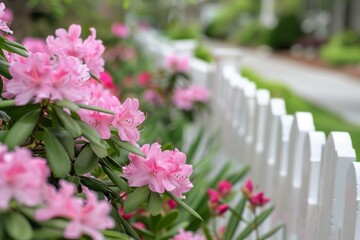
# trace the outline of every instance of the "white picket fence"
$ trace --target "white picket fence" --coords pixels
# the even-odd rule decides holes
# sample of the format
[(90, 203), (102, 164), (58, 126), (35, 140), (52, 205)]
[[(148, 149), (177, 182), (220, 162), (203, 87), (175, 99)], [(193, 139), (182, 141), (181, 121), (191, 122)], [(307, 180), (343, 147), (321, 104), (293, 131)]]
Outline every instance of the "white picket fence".
[[(212, 92), (212, 106), (211, 117), (204, 117), (199, 120), (201, 124), (207, 126), (208, 130), (221, 134), (222, 142), (222, 151), (228, 156), (232, 157), (240, 165), (249, 164), (251, 168), (250, 176), (271, 199), (276, 208), (271, 218), (264, 226), (263, 232), (279, 224), (284, 223), (286, 227), (271, 239), (310, 240), (360, 240), (360, 163), (356, 162), (356, 157), (349, 134), (345, 132), (331, 132), (327, 138), (323, 132), (316, 131), (312, 114), (308, 112), (298, 112), (294, 115), (287, 115), (285, 107), (286, 103), (283, 99), (271, 98), (269, 91), (265, 89), (257, 89), (255, 84), (240, 75), (238, 71), (238, 54), (232, 50), (223, 51), (219, 50), (217, 54), (217, 60), (214, 65), (210, 65), (197, 59), (191, 58), (191, 76), (196, 83), (206, 85)], [(172, 53), (189, 55), (194, 44), (190, 42), (172, 42), (159, 36), (154, 32), (141, 32), (137, 37), (144, 50), (153, 57), (158, 64), (162, 63), (167, 55)]]

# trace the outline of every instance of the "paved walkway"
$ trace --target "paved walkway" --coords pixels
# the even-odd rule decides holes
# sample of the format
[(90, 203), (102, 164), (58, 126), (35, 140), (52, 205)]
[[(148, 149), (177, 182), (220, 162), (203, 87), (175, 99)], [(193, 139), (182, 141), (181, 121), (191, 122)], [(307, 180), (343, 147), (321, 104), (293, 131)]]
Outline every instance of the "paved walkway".
[[(312, 66), (258, 50), (238, 47), (243, 56), (242, 66), (251, 67), (267, 79), (283, 83), (289, 87), (300, 96), (311, 101), (320, 106), (343, 117), (347, 121), (360, 125), (360, 79), (335, 71)], [(230, 48), (229, 46), (213, 42), (209, 44), (224, 48)]]

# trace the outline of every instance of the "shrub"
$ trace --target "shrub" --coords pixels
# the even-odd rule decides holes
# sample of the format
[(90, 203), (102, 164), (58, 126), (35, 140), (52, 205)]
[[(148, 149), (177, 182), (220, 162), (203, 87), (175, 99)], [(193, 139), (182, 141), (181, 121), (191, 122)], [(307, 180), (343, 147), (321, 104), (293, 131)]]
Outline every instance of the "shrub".
[(195, 57), (205, 61), (206, 62), (210, 63), (214, 60), (210, 50), (203, 44), (201, 43), (199, 43), (194, 50), (194, 55)]
[(269, 29), (262, 24), (258, 21), (252, 21), (242, 29), (241, 28), (235, 39), (236, 42), (245, 45), (259, 45), (266, 44), (268, 41), (269, 33)]

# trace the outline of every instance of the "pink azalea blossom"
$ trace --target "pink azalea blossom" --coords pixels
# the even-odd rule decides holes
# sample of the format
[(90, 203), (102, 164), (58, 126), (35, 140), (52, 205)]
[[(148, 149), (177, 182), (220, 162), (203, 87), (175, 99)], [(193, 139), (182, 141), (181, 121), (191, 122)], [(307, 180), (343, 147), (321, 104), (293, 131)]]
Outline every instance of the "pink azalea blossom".
[(263, 192), (259, 192), (261, 193), (254, 194), (250, 197), (249, 202), (250, 200), (251, 205), (256, 206), (263, 206), (271, 200), (268, 198), (264, 197), (264, 193)]
[(188, 111), (191, 110), (196, 102), (200, 102), (204, 103), (208, 101), (210, 95), (208, 90), (205, 87), (193, 85), (188, 87), (182, 88), (176, 88), (173, 96), (172, 99), (173, 104), (179, 109)]
[(209, 198), (210, 203), (218, 203), (220, 201), (221, 197), (220, 195), (215, 189), (209, 188), (207, 191)]
[(35, 216), (36, 220), (41, 221), (45, 221), (57, 217), (69, 219), (69, 222), (65, 229), (64, 234), (65, 238), (76, 239), (80, 238), (83, 234), (87, 234), (95, 240), (103, 240), (104, 238), (100, 231), (104, 229), (115, 227), (115, 221), (109, 216), (111, 209), (110, 204), (104, 200), (97, 200), (96, 194), (83, 187), (83, 191), (87, 198), (83, 199), (75, 197), (76, 190), (75, 185), (62, 180), (60, 182), (61, 189), (57, 190), (53, 187), (48, 186), (48, 191), (47, 206), (36, 211)]
[(186, 56), (178, 56), (174, 54), (172, 55), (167, 56), (165, 62), (165, 66), (175, 72), (187, 72), (189, 69), (189, 58)]
[(99, 78), (101, 82), (105, 87), (109, 89), (114, 90), (116, 89), (116, 85), (114, 84), (113, 79), (110, 73), (106, 71), (100, 74), (100, 78)]
[(85, 63), (89, 69), (91, 73), (98, 77), (100, 76), (100, 73), (104, 71), (103, 67), (105, 62), (102, 56), (105, 50), (105, 48), (101, 40), (96, 40), (96, 30), (93, 28), (90, 29), (91, 34), (88, 38), (83, 41), (80, 37), (82, 29), (80, 25), (72, 24), (67, 32), (65, 29), (57, 29), (55, 33), (56, 37), (52, 36), (48, 36), (46, 40), (50, 53), (57, 55), (63, 53), (69, 56), (75, 57), (79, 59)]
[(148, 102), (154, 105), (162, 105), (164, 103), (164, 99), (159, 93), (154, 90), (150, 89), (147, 89), (143, 94), (143, 99)]
[[(106, 89), (104, 89), (102, 85), (98, 83), (92, 83), (82, 89), (89, 93), (87, 97), (82, 103), (92, 106), (98, 107), (112, 111), (121, 108), (120, 101), (116, 97), (112, 95), (110, 91)], [(110, 128), (115, 117), (115, 116), (110, 114), (91, 110), (83, 109), (79, 109), (78, 113), (81, 119), (88, 124), (98, 131), (99, 135), (104, 139), (109, 139), (111, 135)]]
[(48, 51), (46, 43), (43, 39), (30, 37), (26, 37), (22, 42), (25, 47), (32, 53), (38, 53), (36, 52), (45, 53)]
[(185, 231), (184, 229), (180, 229), (178, 234), (175, 236), (174, 237), (172, 240), (205, 240), (206, 238), (204, 236), (198, 235), (190, 231)]
[(151, 145), (147, 144), (141, 147), (142, 152), (147, 156), (144, 158), (134, 154), (129, 154), (130, 164), (123, 168), (124, 176), (128, 181), (130, 186), (136, 187), (149, 186), (151, 191), (161, 193), (168, 191), (179, 197), (184, 197), (182, 194), (189, 191), (193, 186), (188, 177), (192, 174), (192, 166), (185, 163), (186, 161), (186, 155), (176, 149), (172, 151), (168, 150), (161, 152), (161, 146), (157, 142)]
[(5, 5), (2, 1), (0, 4), (0, 30), (1, 30), (8, 33), (12, 34), (14, 32), (8, 27), (7, 22), (12, 20), (12, 17), (11, 12), (10, 12), (5, 9)]
[(118, 133), (121, 140), (130, 142), (134, 144), (140, 139), (140, 133), (137, 128), (145, 119), (144, 113), (139, 110), (139, 103), (138, 99), (134, 98), (127, 98), (115, 112), (115, 117), (112, 123), (113, 126), (118, 129)]
[(219, 216), (223, 215), (229, 208), (230, 207), (226, 204), (223, 204), (219, 205), (216, 209), (216, 214)]
[(226, 198), (231, 193), (232, 189), (232, 185), (229, 181), (225, 180), (222, 180), (218, 185), (218, 190), (220, 194), (223, 198)]
[(78, 101), (82, 98), (84, 93), (80, 87), (89, 79), (88, 68), (84, 65), (76, 58), (67, 56), (60, 54), (55, 58), (51, 59), (50, 55), (43, 53), (33, 53), (27, 58), (23, 58), (19, 61), (13, 61), (10, 65), (9, 71), (12, 77), (12, 80), (6, 83), (6, 91), (9, 96), (15, 96), (15, 101), (16, 105), (24, 105), (34, 99), (34, 102), (39, 102), (44, 99), (48, 99), (52, 101), (66, 98), (74, 101)]
[(111, 28), (112, 33), (116, 36), (122, 38), (128, 38), (130, 34), (130, 31), (127, 25), (126, 24), (118, 23), (114, 23)]
[(42, 203), (44, 195), (43, 194), (43, 190), (47, 184), (47, 178), (49, 175), (49, 170), (47, 166), (46, 160), (42, 159), (43, 158), (32, 157), (31, 153), (28, 149), (22, 148), (17, 148), (12, 152), (8, 152), (6, 147), (4, 145), (0, 145), (0, 176), (1, 174), (0, 183), (0, 209), (8, 208), (11, 200), (15, 200), (18, 202), (27, 206), (35, 206)]
[(152, 77), (150, 72), (144, 71), (140, 73), (139, 72), (138, 78), (138, 82), (140, 86), (144, 86), (144, 87), (148, 85)]
[(166, 202), (167, 207), (171, 210), (174, 209), (176, 209), (178, 205), (175, 200), (171, 199), (168, 199)]

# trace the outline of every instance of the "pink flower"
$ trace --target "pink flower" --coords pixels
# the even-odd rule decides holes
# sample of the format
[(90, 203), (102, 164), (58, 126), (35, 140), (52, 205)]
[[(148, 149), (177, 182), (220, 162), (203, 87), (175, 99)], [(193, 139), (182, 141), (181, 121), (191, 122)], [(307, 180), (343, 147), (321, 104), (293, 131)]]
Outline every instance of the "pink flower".
[(161, 193), (168, 191), (179, 197), (183, 197), (182, 193), (188, 192), (193, 186), (188, 177), (192, 174), (192, 166), (187, 164), (186, 163), (186, 155), (176, 149), (172, 151), (168, 150), (161, 152), (161, 146), (157, 142), (151, 145), (147, 144), (141, 147), (142, 152), (147, 156), (144, 158), (134, 154), (129, 154), (130, 164), (123, 168), (124, 176), (128, 181), (130, 186), (136, 187), (149, 186), (151, 191)]
[(226, 204), (222, 204), (218, 206), (216, 210), (217, 215), (220, 216), (224, 214), (229, 208), (230, 207)]
[(180, 229), (178, 234), (175, 236), (174, 237), (172, 240), (205, 240), (206, 238), (204, 236), (198, 235), (190, 231), (185, 231), (184, 229)]
[(210, 96), (209, 92), (205, 87), (193, 85), (185, 88), (176, 88), (173, 96), (172, 99), (173, 104), (179, 109), (188, 111), (192, 109), (195, 102), (202, 102), (204, 103), (209, 100), (209, 96)]
[(187, 72), (189, 69), (189, 58), (186, 56), (184, 56), (170, 55), (166, 58), (165, 62), (165, 66), (175, 72)]
[(221, 197), (220, 195), (215, 189), (209, 188), (207, 191), (209, 198), (210, 203), (218, 203), (220, 201)]
[(137, 128), (145, 119), (144, 113), (139, 110), (139, 103), (138, 99), (134, 98), (127, 98), (115, 112), (115, 117), (112, 123), (113, 126), (118, 129), (118, 133), (121, 140), (130, 142), (134, 144), (140, 139), (140, 133)]
[(14, 31), (10, 30), (7, 24), (7, 22), (12, 20), (12, 16), (10, 11), (5, 10), (5, 6), (4, 3), (1, 2), (0, 5), (0, 30), (1, 30), (8, 33), (12, 34), (13, 32)]
[(4, 145), (0, 145), (0, 176), (1, 174), (0, 183), (0, 209), (8, 208), (10, 200), (14, 199), (18, 202), (27, 206), (35, 206), (43, 202), (43, 190), (47, 184), (47, 178), (49, 175), (49, 170), (46, 161), (41, 158), (32, 157), (31, 153), (28, 149), (22, 148), (17, 148), (12, 152), (8, 152), (6, 147)]
[(229, 181), (225, 180), (222, 180), (218, 185), (218, 190), (220, 194), (223, 198), (226, 198), (231, 193), (232, 189), (232, 185)]
[(253, 184), (251, 180), (252, 179), (248, 179), (245, 184), (246, 185), (241, 188), (243, 189), (241, 189), (245, 197), (250, 198), (250, 197), (253, 193)]
[[(92, 106), (98, 107), (109, 110), (114, 112), (121, 107), (119, 99), (112, 95), (110, 91), (106, 89), (104, 89), (102, 85), (98, 83), (92, 83), (83, 88), (84, 91), (89, 93), (86, 99), (81, 102), (83, 103)], [(115, 116), (110, 114), (101, 112), (84, 109), (79, 109), (78, 113), (81, 119), (88, 124), (98, 131), (99, 135), (104, 139), (109, 139), (111, 135), (110, 128), (115, 117)]]
[(144, 71), (144, 72), (139, 73), (138, 78), (138, 82), (140, 86), (147, 86), (149, 83), (152, 77), (150, 72), (148, 72)]
[(78, 101), (84, 96), (81, 87), (89, 78), (88, 70), (86, 66), (80, 63), (79, 59), (60, 54), (52, 60), (49, 55), (44, 53), (33, 53), (27, 58), (22, 58), (18, 61), (13, 61), (10, 65), (9, 71), (13, 78), (6, 83), (6, 91), (9, 96), (14, 96), (17, 105), (23, 105), (28, 103), (32, 98), (35, 102), (39, 102), (44, 99), (49, 99), (53, 101), (66, 98), (74, 101)]
[(110, 73), (106, 71), (100, 74), (100, 80), (105, 87), (112, 90), (116, 89), (116, 85), (114, 84), (113, 79)]
[(91, 34), (84, 42), (80, 37), (81, 33), (81, 26), (73, 24), (69, 28), (68, 32), (64, 29), (57, 29), (55, 33), (56, 37), (52, 36), (48, 36), (46, 40), (50, 53), (57, 55), (63, 53), (66, 55), (75, 57), (79, 59), (85, 63), (89, 69), (95, 76), (99, 77), (100, 73), (104, 71), (104, 60), (102, 56), (105, 50), (105, 48), (101, 40), (96, 40), (96, 31), (94, 28), (90, 28)]
[(143, 99), (148, 102), (154, 105), (162, 105), (164, 103), (164, 99), (163, 98), (159, 93), (154, 90), (150, 89), (147, 89), (143, 94)]
[(175, 209), (176, 209), (178, 205), (175, 200), (171, 199), (170, 199), (166, 201), (166, 204), (170, 210)]
[(103, 240), (104, 238), (100, 231), (104, 229), (115, 227), (115, 221), (109, 216), (111, 209), (110, 204), (104, 200), (100, 201), (96, 199), (96, 194), (83, 187), (83, 191), (87, 198), (85, 199), (77, 198), (73, 195), (77, 192), (74, 185), (63, 180), (59, 182), (61, 187), (58, 192), (55, 188), (51, 187), (48, 188), (48, 193), (47, 206), (36, 211), (35, 216), (36, 220), (43, 221), (58, 217), (65, 218), (70, 220), (69, 224), (65, 227), (64, 237), (72, 239), (79, 238), (84, 234), (86, 234), (96, 240)]
[(127, 25), (126, 24), (118, 23), (114, 23), (111, 28), (112, 33), (116, 36), (120, 37), (121, 38), (128, 38), (130, 34), (130, 31)]
[(38, 53), (36, 52), (45, 53), (48, 51), (46, 43), (43, 39), (38, 38), (26, 37), (22, 42), (25, 47), (32, 53)]
[(268, 201), (269, 203), (270, 199), (265, 197), (264, 198), (264, 194), (263, 192), (259, 192), (261, 193), (254, 194), (250, 197), (249, 202), (250, 200), (251, 205), (256, 206), (264, 206)]

